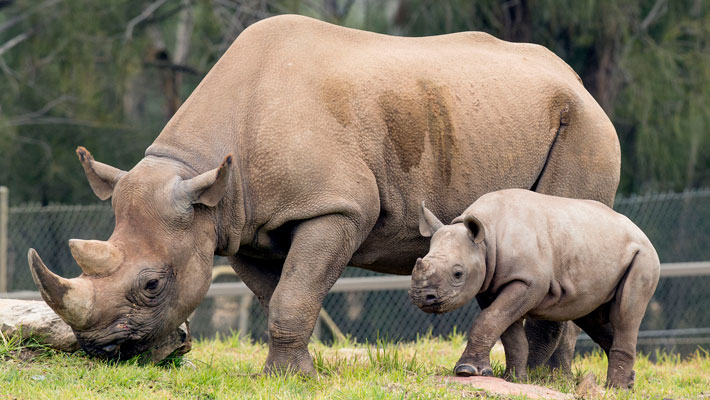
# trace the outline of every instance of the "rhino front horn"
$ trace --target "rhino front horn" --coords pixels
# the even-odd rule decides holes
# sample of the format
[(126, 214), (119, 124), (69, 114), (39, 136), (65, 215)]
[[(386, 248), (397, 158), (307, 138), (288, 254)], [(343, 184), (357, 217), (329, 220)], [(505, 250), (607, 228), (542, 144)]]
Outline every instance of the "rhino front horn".
[(110, 273), (123, 262), (123, 253), (119, 248), (107, 241), (70, 239), (69, 243), (71, 254), (85, 275), (104, 275)]
[(33, 279), (38, 288), (43, 299), (65, 322), (75, 329), (81, 329), (86, 327), (94, 304), (94, 294), (93, 285), (87, 280), (82, 278), (68, 279), (63, 278), (53, 273), (48, 269), (34, 249), (30, 249), (28, 253), (28, 261)]

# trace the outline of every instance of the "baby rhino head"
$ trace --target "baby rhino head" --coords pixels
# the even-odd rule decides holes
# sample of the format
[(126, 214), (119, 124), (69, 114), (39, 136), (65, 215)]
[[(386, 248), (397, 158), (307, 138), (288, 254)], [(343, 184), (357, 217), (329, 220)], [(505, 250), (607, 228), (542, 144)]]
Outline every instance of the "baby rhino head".
[(486, 275), (485, 252), (485, 228), (477, 218), (469, 214), (462, 218), (457, 218), (454, 222), (460, 219), (462, 222), (444, 225), (422, 204), (420, 209), (419, 230), (423, 237), (432, 237), (429, 252), (424, 258), (417, 259), (412, 275), (410, 297), (413, 303), (427, 313), (444, 313), (462, 306), (470, 301), (480, 290)]

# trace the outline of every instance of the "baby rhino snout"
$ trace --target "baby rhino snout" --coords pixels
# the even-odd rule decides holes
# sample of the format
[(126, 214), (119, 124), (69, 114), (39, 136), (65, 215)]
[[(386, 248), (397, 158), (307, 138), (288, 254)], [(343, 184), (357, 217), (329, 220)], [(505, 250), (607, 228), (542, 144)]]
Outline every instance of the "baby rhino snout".
[(433, 273), (431, 265), (418, 257), (412, 275), (412, 279), (410, 291), (409, 290), (410, 299), (414, 305), (427, 312), (436, 312), (440, 303), (440, 298), (437, 292), (436, 287), (431, 280)]

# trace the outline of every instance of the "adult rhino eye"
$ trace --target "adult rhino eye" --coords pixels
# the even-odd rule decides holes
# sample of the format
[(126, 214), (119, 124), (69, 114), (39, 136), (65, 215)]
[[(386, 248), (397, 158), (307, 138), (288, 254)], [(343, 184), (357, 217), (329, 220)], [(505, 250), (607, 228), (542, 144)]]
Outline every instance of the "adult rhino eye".
[(151, 279), (146, 283), (145, 288), (148, 291), (153, 291), (156, 289), (157, 289), (159, 282), (157, 279)]

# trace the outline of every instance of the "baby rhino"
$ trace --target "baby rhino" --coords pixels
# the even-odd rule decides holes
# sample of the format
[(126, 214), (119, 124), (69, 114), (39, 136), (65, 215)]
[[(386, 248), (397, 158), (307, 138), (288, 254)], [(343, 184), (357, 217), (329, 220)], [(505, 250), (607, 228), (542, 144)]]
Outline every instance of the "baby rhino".
[(553, 321), (575, 321), (608, 355), (607, 386), (629, 388), (633, 385), (635, 352), (639, 326), (659, 280), (660, 264), (656, 251), (644, 233), (627, 218), (598, 202), (555, 197), (519, 189), (510, 189), (487, 194), (481, 197), (449, 225), (444, 226), (423, 204), (420, 211), (420, 233), (426, 237), (432, 236), (429, 253), (422, 259), (418, 259), (413, 270), (410, 295), (414, 304), (429, 313), (444, 313), (465, 305), (475, 296), (482, 310), (470, 330), (466, 349), (453, 370), (459, 376), (492, 375), (488, 353), (500, 336), (505, 350), (507, 378), (525, 379), (528, 348), (523, 322), (525, 317)]

